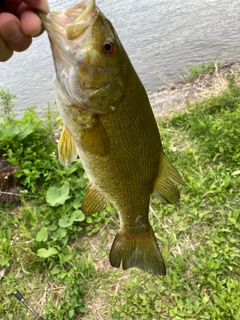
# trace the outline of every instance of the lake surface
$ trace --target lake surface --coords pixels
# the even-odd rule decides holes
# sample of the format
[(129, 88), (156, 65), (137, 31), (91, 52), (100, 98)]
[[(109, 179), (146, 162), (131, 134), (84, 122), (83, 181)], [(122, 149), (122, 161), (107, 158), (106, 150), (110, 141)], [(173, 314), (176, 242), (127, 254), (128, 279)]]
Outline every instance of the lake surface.
[[(164, 0), (98, 0), (97, 5), (112, 22), (126, 50), (146, 89), (152, 91), (159, 89), (165, 85), (179, 80), (191, 66), (201, 64), (208, 61), (216, 61), (222, 63), (239, 60), (240, 54), (240, 6), (238, 0), (174, 0), (170, 1)], [(15, 113), (20, 117), (23, 113), (25, 108), (36, 104), (38, 112), (42, 115), (49, 101), (55, 101), (51, 83), (54, 72), (52, 57), (46, 33), (42, 35), (35, 39), (31, 47), (25, 52), (17, 53), (8, 61), (0, 64), (0, 87), (6, 86), (10, 88), (12, 94), (17, 95)], [(79, 2), (75, 0), (65, 1), (61, 0), (49, 0), (51, 9), (56, 11)]]

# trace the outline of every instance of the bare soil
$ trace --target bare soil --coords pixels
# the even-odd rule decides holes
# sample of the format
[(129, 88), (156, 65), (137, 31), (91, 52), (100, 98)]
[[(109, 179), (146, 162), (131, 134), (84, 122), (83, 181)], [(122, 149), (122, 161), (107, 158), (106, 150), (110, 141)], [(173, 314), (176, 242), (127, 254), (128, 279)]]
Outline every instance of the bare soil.
[(216, 95), (223, 91), (227, 88), (228, 83), (227, 78), (228, 75), (236, 75), (240, 73), (240, 64), (237, 62), (229, 64), (225, 64), (218, 68), (216, 64), (216, 70), (205, 74), (201, 74), (195, 78), (186, 78), (186, 81), (168, 85), (162, 89), (155, 92), (148, 92), (149, 99), (155, 116), (162, 116), (167, 115), (180, 110), (184, 109), (186, 101), (192, 102), (196, 101), (200, 101), (212, 95)]

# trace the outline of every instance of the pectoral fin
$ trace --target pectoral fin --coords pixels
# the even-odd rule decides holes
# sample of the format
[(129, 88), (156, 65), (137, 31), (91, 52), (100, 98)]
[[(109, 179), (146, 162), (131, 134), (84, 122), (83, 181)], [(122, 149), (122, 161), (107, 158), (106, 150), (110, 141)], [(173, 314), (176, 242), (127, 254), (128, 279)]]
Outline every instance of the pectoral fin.
[(180, 198), (180, 194), (178, 189), (175, 183), (179, 183), (183, 185), (185, 185), (185, 184), (180, 174), (177, 170), (171, 163), (165, 154), (162, 153), (160, 157), (160, 161), (159, 170), (157, 177), (154, 183), (154, 187), (153, 194), (163, 203), (167, 203), (174, 204), (178, 203)]
[[(77, 152), (75, 143), (73, 138), (69, 131), (65, 125), (63, 125), (62, 133), (61, 134), (58, 144), (58, 155), (60, 163), (64, 166), (67, 166), (74, 161), (77, 157)], [(61, 121), (61, 118), (58, 118), (57, 121)]]
[(87, 191), (83, 200), (81, 208), (84, 213), (87, 214), (91, 214), (96, 213), (101, 211), (105, 208), (108, 203), (108, 201), (93, 187), (92, 186), (90, 182), (88, 185)]
[(86, 151), (92, 154), (97, 155), (103, 157), (110, 153), (110, 146), (109, 139), (105, 130), (105, 129), (102, 124), (98, 119), (95, 119), (93, 127), (89, 129), (83, 130), (81, 132), (81, 145), (84, 151)]

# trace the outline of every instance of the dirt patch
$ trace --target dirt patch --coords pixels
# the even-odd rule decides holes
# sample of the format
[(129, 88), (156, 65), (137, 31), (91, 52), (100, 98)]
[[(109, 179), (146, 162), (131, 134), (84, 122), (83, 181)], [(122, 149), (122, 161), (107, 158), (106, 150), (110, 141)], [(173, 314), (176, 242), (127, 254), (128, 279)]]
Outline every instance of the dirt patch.
[[(187, 82), (179, 82), (175, 84), (172, 84), (162, 89), (155, 92), (148, 92), (149, 99), (155, 116), (161, 115), (171, 114), (172, 112), (181, 110), (184, 108), (186, 101), (192, 102), (195, 101), (200, 101), (212, 95), (216, 95), (223, 91), (227, 88), (228, 83), (227, 78), (228, 75), (235, 75), (237, 76), (240, 72), (240, 66), (239, 62), (223, 65), (218, 68), (217, 65), (215, 71), (212, 71), (206, 74), (202, 74), (195, 78), (188, 79)], [(236, 79), (237, 83), (240, 79)]]
[[(114, 237), (109, 235), (108, 228), (104, 228), (96, 235), (86, 239), (83, 239), (85, 245), (89, 246), (89, 254), (91, 257), (95, 267), (95, 269), (100, 276), (101, 281), (97, 278), (92, 280), (89, 284), (88, 294), (85, 300), (86, 305), (89, 311), (89, 313), (85, 315), (81, 315), (78, 319), (87, 320), (108, 320), (110, 316), (111, 304), (109, 300), (109, 293), (114, 296), (117, 295), (118, 290), (123, 286), (130, 277), (131, 270), (124, 271), (120, 268), (116, 269), (111, 266), (109, 260), (109, 254), (112, 244)], [(108, 235), (103, 236), (104, 233), (107, 233)]]
[(19, 193), (20, 191), (19, 181), (15, 176), (16, 171), (19, 169), (19, 166), (15, 166), (10, 163), (4, 158), (0, 156), (0, 206), (1, 204), (10, 203), (19, 203), (20, 201)]

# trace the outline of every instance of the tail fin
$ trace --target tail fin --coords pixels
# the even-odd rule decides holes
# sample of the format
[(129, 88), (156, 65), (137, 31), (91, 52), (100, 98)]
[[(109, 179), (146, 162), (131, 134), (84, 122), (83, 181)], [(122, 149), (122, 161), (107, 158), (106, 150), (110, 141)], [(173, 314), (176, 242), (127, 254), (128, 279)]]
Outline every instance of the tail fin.
[(110, 262), (113, 267), (119, 268), (122, 262), (123, 270), (133, 267), (138, 268), (155, 275), (166, 275), (166, 270), (164, 262), (151, 227), (150, 226), (150, 231), (145, 233), (137, 234), (128, 234), (124, 233), (120, 230), (117, 234), (114, 240), (110, 253)]

